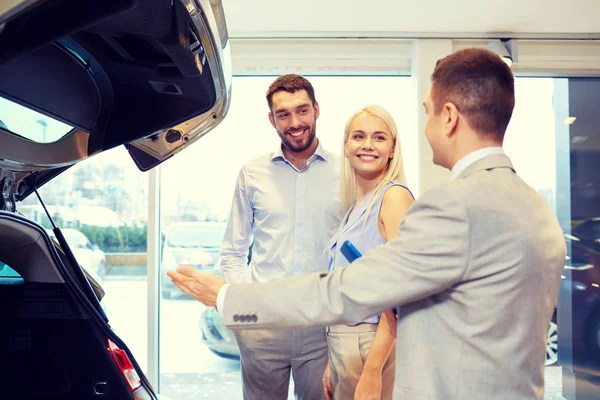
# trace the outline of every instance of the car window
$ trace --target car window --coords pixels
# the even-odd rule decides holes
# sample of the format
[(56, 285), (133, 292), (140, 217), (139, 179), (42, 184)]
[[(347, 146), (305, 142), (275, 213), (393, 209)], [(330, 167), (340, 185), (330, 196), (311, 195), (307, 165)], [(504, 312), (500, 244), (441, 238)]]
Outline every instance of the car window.
[(191, 225), (173, 226), (169, 231), (166, 239), (169, 246), (172, 247), (190, 248), (197, 247), (220, 247), (222, 242), (226, 226), (225, 224), (208, 225)]
[(0, 97), (0, 128), (7, 130), (10, 132), (33, 141), (41, 143), (50, 143), (58, 140), (73, 130), (73, 127), (22, 106), (6, 99)]
[(594, 223), (592, 225), (592, 232), (594, 239), (600, 239), (600, 221), (594, 221)]
[(5, 278), (13, 277), (20, 278), (21, 276), (16, 271), (11, 268), (6, 264), (2, 262), (0, 262), (0, 277)]
[(13, 269), (6, 264), (0, 261), (0, 286), (5, 285), (23, 284), (24, 282), (21, 276)]
[(583, 222), (574, 228), (573, 231), (574, 236), (576, 236), (588, 239), (600, 239), (600, 220), (589, 220), (584, 222)]

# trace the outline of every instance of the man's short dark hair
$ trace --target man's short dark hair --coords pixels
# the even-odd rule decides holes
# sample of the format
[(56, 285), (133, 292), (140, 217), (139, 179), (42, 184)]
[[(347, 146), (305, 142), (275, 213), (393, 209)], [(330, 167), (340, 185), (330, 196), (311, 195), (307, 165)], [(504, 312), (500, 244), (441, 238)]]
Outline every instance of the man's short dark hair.
[(431, 94), (434, 105), (434, 111), (437, 116), (444, 105), (449, 102), (454, 104), (462, 114), (466, 116), (471, 127), (481, 135), (503, 140), (504, 134), (511, 118), (515, 103), (514, 92), (514, 77), (510, 68), (497, 54), (486, 49), (476, 48), (471, 48), (456, 52), (438, 61), (432, 76), (432, 90)]
[(315, 101), (316, 103), (314, 89), (311, 83), (305, 78), (300, 75), (294, 74), (288, 74), (278, 77), (269, 87), (266, 96), (269, 108), (272, 109), (272, 99), (274, 94), (278, 92), (283, 91), (290, 93), (294, 93), (300, 90), (305, 90), (307, 93), (314, 107)]

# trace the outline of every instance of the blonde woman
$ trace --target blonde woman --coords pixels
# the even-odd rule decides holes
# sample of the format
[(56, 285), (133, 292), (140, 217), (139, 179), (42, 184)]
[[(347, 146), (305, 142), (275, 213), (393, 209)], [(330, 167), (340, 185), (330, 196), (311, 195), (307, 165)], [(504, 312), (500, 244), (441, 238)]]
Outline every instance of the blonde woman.
[[(415, 199), (403, 184), (404, 180), (400, 144), (395, 123), (390, 113), (378, 105), (369, 105), (355, 113), (346, 124), (343, 148), (341, 179), (342, 214), (345, 213), (340, 228), (331, 241), (329, 261), (329, 269), (343, 268), (349, 264), (339, 250), (348, 239), (362, 254), (396, 237), (402, 218)], [(327, 399), (391, 399), (394, 381), (395, 365), (396, 316), (392, 309), (353, 324), (329, 326), (327, 332), (329, 362), (323, 377), (324, 392)], [(377, 274), (377, 266), (373, 265), (373, 274)]]

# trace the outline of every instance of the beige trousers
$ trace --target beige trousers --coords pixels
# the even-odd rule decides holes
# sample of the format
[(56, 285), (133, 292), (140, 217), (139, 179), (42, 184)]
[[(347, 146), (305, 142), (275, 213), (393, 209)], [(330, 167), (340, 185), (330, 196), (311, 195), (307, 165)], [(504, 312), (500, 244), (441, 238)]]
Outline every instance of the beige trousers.
[(279, 330), (241, 330), (237, 332), (236, 338), (239, 345), (241, 357), (240, 363), (243, 386), (243, 400), (284, 400), (288, 398), (290, 376), (294, 381), (294, 396), (296, 400), (323, 400), (323, 393), (322, 378), (327, 362), (327, 344), (323, 327), (314, 328)]
[[(353, 400), (356, 387), (361, 376), (366, 359), (376, 335), (377, 325), (373, 324), (362, 324), (357, 326), (337, 325), (327, 327), (328, 354), (330, 363), (330, 378), (335, 400)], [(396, 350), (395, 345), (382, 371), (382, 391), (381, 400), (392, 400), (395, 372)]]

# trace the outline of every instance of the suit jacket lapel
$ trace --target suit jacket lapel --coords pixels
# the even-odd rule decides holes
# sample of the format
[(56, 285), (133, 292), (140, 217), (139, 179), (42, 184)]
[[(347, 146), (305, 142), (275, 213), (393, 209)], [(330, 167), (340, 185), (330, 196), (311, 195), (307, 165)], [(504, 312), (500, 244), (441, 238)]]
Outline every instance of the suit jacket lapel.
[(478, 171), (485, 170), (489, 170), (499, 168), (508, 168), (516, 173), (516, 172), (510, 160), (507, 155), (501, 154), (494, 154), (485, 157), (475, 162), (469, 166), (462, 172), (458, 175), (457, 179), (462, 179), (467, 177), (473, 173)]

